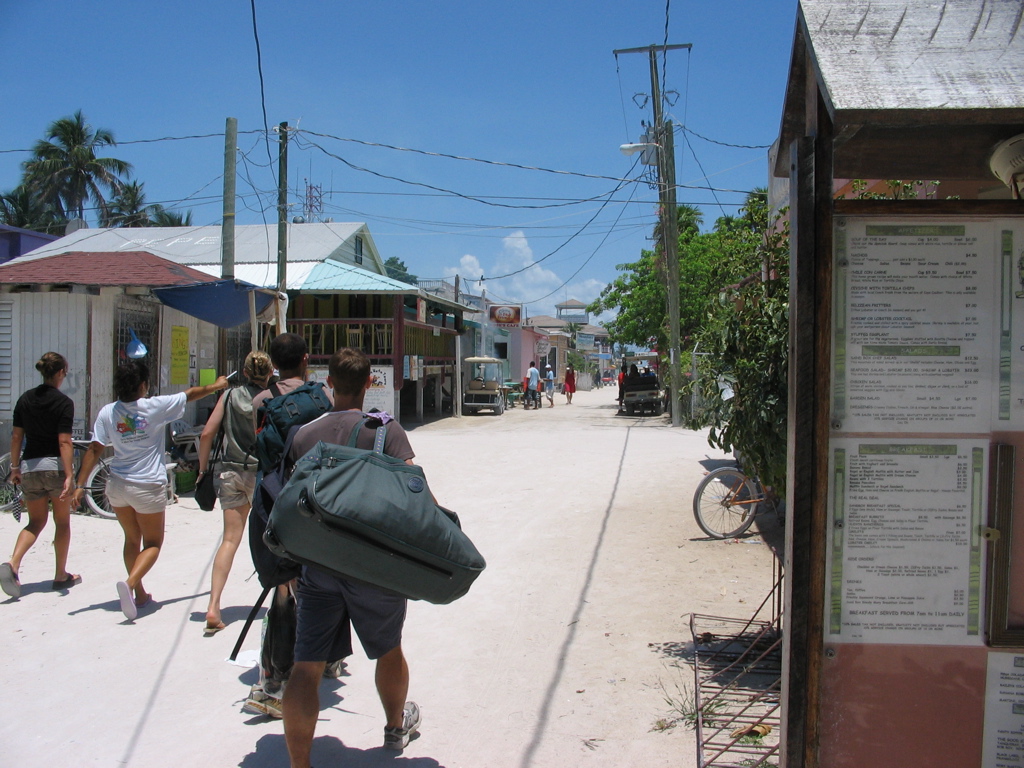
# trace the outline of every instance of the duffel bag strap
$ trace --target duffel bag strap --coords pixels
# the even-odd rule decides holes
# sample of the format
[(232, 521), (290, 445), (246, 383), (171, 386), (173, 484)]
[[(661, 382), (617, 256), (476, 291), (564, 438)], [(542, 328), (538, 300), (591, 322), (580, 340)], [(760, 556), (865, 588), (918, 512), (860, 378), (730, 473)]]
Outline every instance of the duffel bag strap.
[(383, 455), (383, 453), (386, 437), (386, 427), (383, 425), (376, 429), (375, 436), (374, 446), (373, 450), (375, 454)]
[(229, 658), (232, 662), (236, 660), (242, 644), (246, 636), (248, 631), (255, 619), (267, 596), (270, 592), (272, 588), (265, 588), (256, 602), (249, 614)]

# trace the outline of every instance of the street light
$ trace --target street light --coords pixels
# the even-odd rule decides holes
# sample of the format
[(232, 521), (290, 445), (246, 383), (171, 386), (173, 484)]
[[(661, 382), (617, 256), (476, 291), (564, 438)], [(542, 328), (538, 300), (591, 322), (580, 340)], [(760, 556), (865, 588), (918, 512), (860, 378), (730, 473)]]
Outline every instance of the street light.
[(652, 149), (656, 149), (658, 145), (650, 143), (628, 143), (620, 145), (620, 151), (627, 156), (631, 156), (642, 151)]

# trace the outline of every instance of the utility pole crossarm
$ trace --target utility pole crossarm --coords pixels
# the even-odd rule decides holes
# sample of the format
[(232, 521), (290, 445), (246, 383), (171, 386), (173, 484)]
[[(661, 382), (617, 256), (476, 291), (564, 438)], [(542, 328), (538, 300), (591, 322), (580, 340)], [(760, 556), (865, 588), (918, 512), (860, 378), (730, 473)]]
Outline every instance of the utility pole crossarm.
[(673, 45), (654, 45), (636, 48), (618, 49), (612, 51), (614, 55), (633, 53), (646, 53), (651, 51), (660, 52), (683, 49), (691, 49), (693, 44), (675, 44)]

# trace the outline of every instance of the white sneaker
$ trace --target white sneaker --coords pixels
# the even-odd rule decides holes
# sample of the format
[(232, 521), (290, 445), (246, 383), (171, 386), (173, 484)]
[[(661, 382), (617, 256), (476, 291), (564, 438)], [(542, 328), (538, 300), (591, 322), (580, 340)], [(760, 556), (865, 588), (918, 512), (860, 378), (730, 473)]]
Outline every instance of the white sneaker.
[(413, 735), (417, 733), (421, 722), (421, 715), (418, 706), (413, 702), (407, 702), (403, 710), (403, 728), (385, 727), (384, 732), (384, 747), (392, 750), (401, 751), (407, 746)]

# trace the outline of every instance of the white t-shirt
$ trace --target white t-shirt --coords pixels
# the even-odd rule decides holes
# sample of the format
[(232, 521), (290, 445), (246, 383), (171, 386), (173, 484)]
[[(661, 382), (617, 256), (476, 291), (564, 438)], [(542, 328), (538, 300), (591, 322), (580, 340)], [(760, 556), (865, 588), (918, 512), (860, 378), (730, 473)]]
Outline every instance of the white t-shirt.
[(138, 483), (166, 483), (167, 477), (164, 465), (165, 427), (169, 422), (183, 417), (187, 400), (187, 395), (183, 392), (172, 395), (142, 398), (130, 403), (118, 401), (103, 406), (94, 424), (92, 440), (115, 448), (111, 468), (111, 473), (122, 479)]

